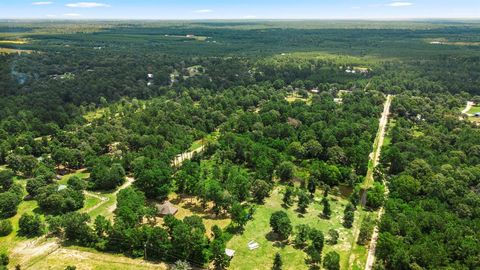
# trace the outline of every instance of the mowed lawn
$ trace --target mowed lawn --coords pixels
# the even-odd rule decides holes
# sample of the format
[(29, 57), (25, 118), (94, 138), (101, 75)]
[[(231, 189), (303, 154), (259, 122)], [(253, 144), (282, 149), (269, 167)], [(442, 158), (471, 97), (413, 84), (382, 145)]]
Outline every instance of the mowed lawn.
[[(24, 213), (28, 213), (32, 214), (37, 207), (38, 209), (38, 203), (34, 200), (30, 200), (28, 201), (23, 201), (19, 204), (16, 215), (8, 219), (9, 221), (10, 219), (13, 229), (12, 233), (4, 237), (0, 237), (0, 253), (7, 252), (12, 248), (18, 243), (28, 238), (17, 236), (19, 228), (19, 219)], [(16, 179), (15, 182), (23, 185), (21, 186), (26, 186), (26, 180), (21, 179)], [(27, 191), (24, 191), (25, 196)]]
[[(309, 265), (306, 263), (307, 255), (303, 250), (297, 249), (292, 244), (295, 235), (290, 236), (288, 245), (283, 246), (273, 241), (268, 240), (267, 236), (271, 229), (269, 224), (270, 216), (276, 211), (281, 210), (286, 211), (290, 219), (295, 230), (296, 225), (305, 224), (321, 230), (324, 234), (327, 240), (328, 230), (333, 228), (339, 232), (340, 236), (336, 245), (331, 246), (326, 243), (323, 251), (323, 255), (332, 250), (336, 251), (340, 254), (342, 269), (348, 269), (352, 243), (354, 242), (352, 229), (347, 229), (342, 226), (343, 216), (344, 209), (347, 203), (346, 199), (336, 196), (329, 195), (329, 198), (332, 211), (332, 217), (328, 220), (320, 218), (323, 207), (321, 203), (322, 194), (319, 190), (315, 196), (315, 202), (310, 204), (306, 214), (301, 215), (296, 211), (297, 207), (296, 204), (288, 209), (282, 207), (282, 202), (284, 187), (278, 187), (272, 192), (271, 197), (266, 199), (265, 204), (257, 207), (256, 211), (252, 220), (248, 222), (243, 233), (235, 236), (228, 242), (227, 247), (236, 251), (235, 255), (231, 262), (230, 269), (243, 269), (247, 270), (262, 269), (271, 269), (276, 251), (282, 255), (283, 263), (283, 269), (309, 269)], [(247, 243), (252, 240), (257, 242), (261, 245), (258, 249), (250, 251), (247, 246)], [(364, 265), (365, 256), (356, 256), (359, 265)], [(360, 247), (360, 250), (352, 251), (355, 253), (366, 253), (365, 247)], [(358, 226), (358, 222), (355, 222), (354, 226)]]
[(474, 106), (466, 113), (471, 114), (480, 113), (480, 106)]

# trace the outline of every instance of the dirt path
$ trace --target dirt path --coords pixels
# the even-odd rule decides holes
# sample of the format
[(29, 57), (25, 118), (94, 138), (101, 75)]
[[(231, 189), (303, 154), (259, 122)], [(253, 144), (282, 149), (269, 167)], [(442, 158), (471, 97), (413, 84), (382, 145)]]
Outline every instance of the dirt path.
[(462, 114), (467, 114), (471, 109), (474, 105), (474, 102), (470, 101), (467, 101), (467, 104), (465, 108), (462, 112)]
[[(393, 96), (388, 95), (386, 100), (384, 104), (384, 108), (381, 117), (379, 121), (379, 126), (378, 130), (373, 146), (373, 151), (370, 155), (370, 161), (372, 165), (368, 170), (365, 178), (364, 187), (366, 189), (372, 185), (374, 180), (373, 177), (374, 168), (376, 167), (379, 161), (380, 154), (383, 144), (386, 131), (386, 127), (388, 123), (388, 117), (390, 113), (390, 108)], [(371, 244), (368, 253), (367, 261), (367, 265), (373, 264), (376, 244), (376, 237), (374, 241), (373, 236), (372, 237), (373, 248)], [(357, 236), (360, 230), (360, 226), (365, 215), (359, 215), (357, 223), (359, 225), (353, 227), (353, 235)], [(349, 268), (347, 269), (352, 269), (355, 262), (356, 257), (352, 252), (349, 258)], [(363, 192), (361, 200), (362, 204), (366, 201), (366, 192)], [(356, 243), (356, 237), (354, 237), (352, 244), (352, 250)], [(382, 208), (379, 212), (379, 219), (381, 216), (380, 212), (384, 211)], [(368, 269), (366, 265), (366, 270), (371, 270), (371, 265)], [(379, 230), (376, 227), (375, 230)]]
[(187, 160), (191, 159), (194, 155), (200, 153), (204, 151), (205, 147), (204, 145), (201, 146), (191, 151), (187, 152), (185, 152), (176, 156), (172, 162), (172, 166), (177, 167), (181, 166), (182, 163), (186, 160)]
[(83, 193), (87, 196), (93, 197), (99, 199), (100, 201), (100, 202), (93, 206), (85, 210), (83, 210), (87, 213), (89, 213), (93, 211), (108, 201), (109, 201), (109, 198), (107, 197), (103, 197), (91, 192), (86, 191)]
[[(390, 107), (392, 99), (392, 95), (389, 95), (385, 104), (384, 111), (381, 118), (380, 122), (380, 126), (378, 142), (376, 146), (376, 149), (372, 158), (373, 166), (372, 170), (372, 174), (373, 174), (373, 169), (378, 165), (381, 149), (382, 148), (386, 130), (386, 127), (388, 123), (388, 118), (390, 111)], [(379, 232), (378, 223), (374, 228), (368, 251), (367, 261), (365, 266), (365, 270), (371, 270), (373, 266), (375, 259), (375, 254)], [(382, 206), (379, 211), (377, 218), (377, 222), (379, 222), (384, 213), (384, 207)], [(385, 198), (389, 197), (388, 196), (388, 186), (384, 184), (385, 188)], [(374, 179), (372, 175), (372, 180)]]
[[(122, 190), (127, 188), (132, 185), (135, 179), (132, 177), (126, 177), (126, 180), (128, 180), (113, 193), (115, 196)], [(115, 203), (111, 206), (108, 208), (108, 212), (111, 213), (113, 213), (115, 210), (117, 206), (117, 202), (115, 199)]]

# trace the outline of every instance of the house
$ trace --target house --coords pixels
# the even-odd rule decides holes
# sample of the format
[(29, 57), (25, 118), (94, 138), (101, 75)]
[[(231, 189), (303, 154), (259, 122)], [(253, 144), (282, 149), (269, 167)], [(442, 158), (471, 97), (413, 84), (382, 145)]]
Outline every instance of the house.
[(65, 185), (59, 185), (57, 189), (57, 191), (60, 191), (65, 189), (68, 187)]
[(319, 93), (319, 89), (315, 88), (315, 89), (310, 90), (310, 92), (315, 94)]
[(474, 117), (480, 117), (480, 112), (478, 112), (474, 114)]
[(159, 215), (163, 216), (168, 215), (175, 215), (178, 210), (173, 204), (168, 201), (166, 201), (162, 204), (156, 204), (157, 211)]
[(196, 36), (192, 34), (187, 34), (186, 37), (189, 38), (193, 38)]
[(153, 79), (154, 77), (154, 75), (149, 73), (148, 75), (147, 73), (147, 78), (149, 79)]
[(369, 68), (361, 67), (354, 67), (353, 72), (354, 70), (354, 73), (366, 74), (369, 73), (370, 69), (369, 71)]

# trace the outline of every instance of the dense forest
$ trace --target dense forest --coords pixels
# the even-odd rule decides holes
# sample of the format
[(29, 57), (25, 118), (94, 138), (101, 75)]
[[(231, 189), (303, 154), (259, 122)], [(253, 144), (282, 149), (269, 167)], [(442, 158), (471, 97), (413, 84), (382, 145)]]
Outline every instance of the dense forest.
[[(0, 40), (23, 40), (16, 43), (0, 43), (2, 48), (30, 51), (21, 53), (0, 53), (0, 240), (13, 234), (30, 239), (44, 235), (61, 239), (65, 245), (75, 245), (152, 261), (224, 269), (229, 267), (231, 258), (224, 253), (230, 240), (243, 234), (271, 197), (282, 194), (282, 210), (267, 216), (273, 233), (265, 236), (277, 245), (291, 246), (307, 255), (300, 262), (312, 268), (339, 269), (342, 260), (349, 264), (349, 258), (340, 257), (333, 247), (340, 241), (338, 229), (322, 230), (309, 224), (307, 214), (320, 206), (319, 222), (330, 222), (338, 213), (342, 229), (353, 235), (356, 227), (361, 227), (352, 243), (367, 248), (377, 212), (386, 211), (379, 222), (376, 269), (478, 269), (480, 265), (480, 147), (480, 136), (477, 125), (464, 119), (460, 112), (469, 99), (480, 103), (480, 56), (476, 38), (480, 31), (480, 26), (472, 22), (412, 23), (306, 22), (190, 22), (118, 22), (58, 23), (0, 22)], [(206, 225), (207, 215), (159, 216), (158, 205), (172, 200), (174, 196), (197, 202), (216, 220), (228, 219), (226, 226)], [(370, 163), (387, 94), (394, 95), (386, 141), (381, 152), (380, 164), (375, 170)], [(92, 196), (109, 195), (114, 204), (110, 216), (90, 213)], [(284, 254), (277, 253), (270, 263), (277, 266), (288, 261)], [(374, 185), (365, 187), (366, 175), (374, 169)], [(37, 208), (24, 214), (23, 205), (34, 202)], [(293, 205), (300, 223), (286, 214)], [(440, 38), (449, 41), (442, 44), (430, 44)], [(10, 248), (0, 258), (7, 262)]]

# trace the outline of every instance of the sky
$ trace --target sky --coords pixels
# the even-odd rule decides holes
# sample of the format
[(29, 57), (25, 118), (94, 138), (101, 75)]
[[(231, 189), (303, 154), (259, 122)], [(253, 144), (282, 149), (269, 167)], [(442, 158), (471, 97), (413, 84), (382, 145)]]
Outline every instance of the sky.
[(40, 0), (36, 1), (22, 0), (0, 0), (0, 19), (120, 19), (157, 19), (162, 20), (253, 19), (404, 19), (427, 18), (460, 18), (480, 19), (480, 0), (102, 0), (94, 1), (82, 0), (78, 1), (60, 0)]

